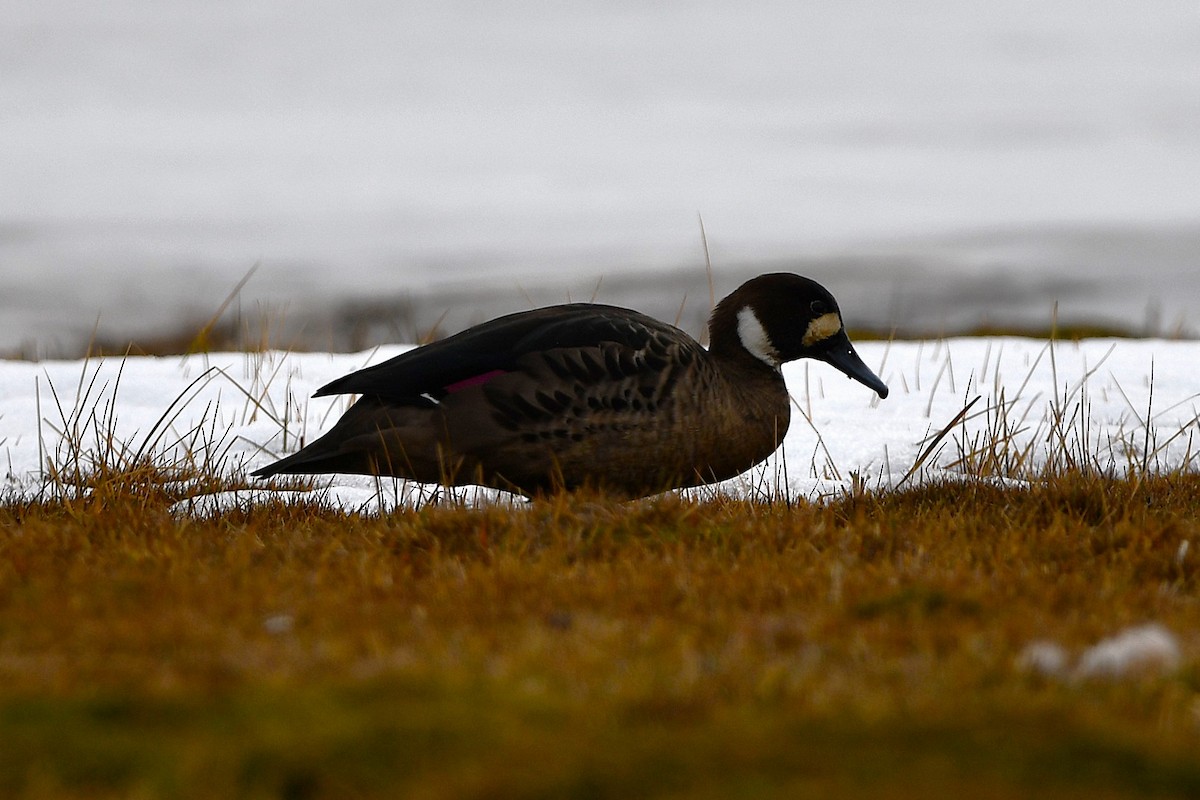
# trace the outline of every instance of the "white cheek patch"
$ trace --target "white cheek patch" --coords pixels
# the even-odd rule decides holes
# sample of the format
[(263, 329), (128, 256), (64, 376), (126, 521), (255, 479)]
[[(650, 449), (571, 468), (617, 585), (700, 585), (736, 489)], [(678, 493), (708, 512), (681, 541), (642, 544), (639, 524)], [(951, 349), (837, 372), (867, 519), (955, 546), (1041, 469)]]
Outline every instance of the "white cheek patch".
[(745, 306), (737, 313), (738, 325), (738, 334), (743, 347), (754, 356), (775, 369), (780, 367), (780, 358), (761, 322), (751, 307)]
[(839, 314), (830, 311), (811, 321), (802, 339), (802, 344), (806, 347), (812, 346), (838, 333), (842, 328), (842, 321)]

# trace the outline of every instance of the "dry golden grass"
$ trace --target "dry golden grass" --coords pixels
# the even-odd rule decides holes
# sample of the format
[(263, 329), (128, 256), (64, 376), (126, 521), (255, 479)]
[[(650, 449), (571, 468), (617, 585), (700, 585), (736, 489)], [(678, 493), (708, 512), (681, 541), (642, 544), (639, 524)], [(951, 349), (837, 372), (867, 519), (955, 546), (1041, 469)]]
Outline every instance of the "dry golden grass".
[[(630, 504), (567, 496), (519, 507), (426, 508), (371, 519), (307, 506), (268, 505), (201, 518), (172, 515), (169, 496), (134, 484), (109, 483), (87, 500), (11, 501), (0, 510), (0, 795), (8, 797), (854, 797), (1186, 797), (1200, 794), (1200, 693), (1197, 555), (1183, 543), (1200, 540), (1200, 477), (1182, 474), (1126, 482), (1067, 472), (1025, 490), (1000, 489), (979, 481), (856, 495), (823, 505), (662, 499)], [(1045, 677), (1021, 670), (1017, 658), (1028, 642), (1049, 637), (1075, 652), (1127, 625), (1155, 620), (1181, 638), (1181, 665), (1112, 680)]]

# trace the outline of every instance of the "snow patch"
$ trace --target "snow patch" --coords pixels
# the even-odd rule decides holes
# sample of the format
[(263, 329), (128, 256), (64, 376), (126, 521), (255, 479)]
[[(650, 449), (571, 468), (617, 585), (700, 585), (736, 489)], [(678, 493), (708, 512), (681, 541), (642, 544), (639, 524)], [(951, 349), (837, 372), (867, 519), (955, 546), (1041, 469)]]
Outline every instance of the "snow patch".
[(1146, 672), (1166, 672), (1176, 668), (1180, 659), (1180, 650), (1176, 637), (1159, 624), (1148, 624), (1127, 629), (1092, 646), (1083, 653), (1076, 668), (1076, 673), (1079, 677), (1116, 679)]
[[(1200, 463), (1195, 442), (1200, 431), (1200, 343), (1156, 340), (1089, 340), (1071, 344), (1001, 337), (858, 344), (859, 354), (893, 389), (886, 401), (823, 363), (802, 359), (781, 369), (797, 409), (782, 447), (764, 463), (728, 482), (695, 490), (745, 497), (817, 498), (898, 484), (932, 444), (933, 448), (908, 483), (930, 480), (984, 480), (1020, 487), (1067, 445), (1093, 468), (1119, 474), (1126, 469), (1195, 469)], [(381, 513), (438, 498), (456, 502), (512, 502), (506, 494), (472, 487), (451, 492), (414, 483), (345, 475), (318, 476), (312, 483), (256, 482), (246, 475), (325, 433), (348, 407), (348, 398), (310, 396), (331, 380), (410, 349), (393, 345), (358, 354), (284, 353), (223, 353), (161, 358), (139, 357), (46, 362), (0, 361), (0, 461), (5, 477), (2, 491), (9, 496), (62, 496), (85, 491), (47, 473), (46, 463), (86, 470), (97, 458), (119, 462), (141, 453), (157, 464), (177, 464), (251, 488), (190, 498), (175, 505), (176, 513), (208, 514), (265, 502), (319, 502), (350, 511)], [(1050, 436), (1055, 418), (1081, 421), (1080, 426)], [(996, 427), (1003, 433), (993, 451), (981, 446)], [(1182, 539), (1174, 556), (1182, 563), (1193, 556)], [(948, 425), (975, 396), (981, 398), (961, 421)], [(188, 493), (188, 480), (171, 485), (179, 495)]]
[(1085, 649), (1072, 669), (1070, 655), (1062, 645), (1050, 640), (1038, 640), (1027, 645), (1017, 658), (1017, 667), (1023, 671), (1046, 677), (1064, 679), (1100, 679), (1115, 680), (1149, 674), (1168, 673), (1177, 667), (1181, 659), (1180, 647), (1175, 636), (1160, 624), (1150, 623), (1128, 628)]

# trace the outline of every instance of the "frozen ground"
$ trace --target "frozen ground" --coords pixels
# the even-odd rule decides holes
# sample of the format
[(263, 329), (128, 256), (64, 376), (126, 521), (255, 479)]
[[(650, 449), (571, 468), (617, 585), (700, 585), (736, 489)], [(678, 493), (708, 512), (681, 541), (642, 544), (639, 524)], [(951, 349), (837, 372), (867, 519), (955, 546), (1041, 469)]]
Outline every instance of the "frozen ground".
[(264, 305), (315, 334), (310, 344), (345, 346), (343, 303), (415, 304), (415, 326), (431, 325), (445, 311), (479, 318), (523, 306), (526, 291), (545, 302), (592, 291), (666, 316), (704, 278), (697, 213), (703, 213), (715, 265), (732, 282), (767, 265), (797, 268), (829, 284), (861, 324), (938, 332), (990, 320), (1044, 324), (1056, 299), (1063, 319), (1099, 318), (1139, 331), (1198, 325), (1193, 299), (1200, 295), (1200, 17), (1192, 0), (1140, 4), (1113, 0), (912, 0), (903, 3), (687, 2), (540, 3), (299, 2), (181, 3), (44, 1), (6, 6), (0, 31), (0, 352), (77, 351), (96, 325), (109, 336), (155, 333), (209, 315), (253, 263), (262, 267), (240, 297), (246, 312)]
[[(980, 472), (1018, 480), (1049, 459), (1074, 459), (1103, 470), (1196, 468), (1199, 457), (1200, 344), (1153, 340), (1089, 340), (1079, 344), (1008, 338), (972, 338), (935, 341), (859, 344), (860, 354), (892, 388), (886, 401), (823, 364), (801, 361), (784, 370), (795, 404), (791, 428), (780, 452), (762, 467), (721, 487), (727, 492), (814, 497), (851, 488), (856, 476), (870, 486), (900, 484), (918, 463), (910, 481)], [(192, 463), (225, 476), (242, 476), (328, 429), (345, 406), (345, 398), (309, 399), (314, 389), (335, 377), (398, 353), (402, 347), (348, 355), (263, 353), (36, 363), (0, 361), (0, 448), (9, 493), (32, 494), (45, 488), (45, 462), (71, 467), (105, 451), (116, 464), (140, 452), (153, 453), (160, 463)], [(340, 507), (371, 510), (421, 498), (422, 488), (352, 476), (322, 477), (314, 494), (289, 492), (283, 497), (316, 496)], [(277, 493), (261, 488), (185, 501), (190, 509), (260, 501)], [(977, 395), (979, 399), (959, 424), (954, 419)], [(930, 451), (929, 442), (949, 425), (951, 429)]]

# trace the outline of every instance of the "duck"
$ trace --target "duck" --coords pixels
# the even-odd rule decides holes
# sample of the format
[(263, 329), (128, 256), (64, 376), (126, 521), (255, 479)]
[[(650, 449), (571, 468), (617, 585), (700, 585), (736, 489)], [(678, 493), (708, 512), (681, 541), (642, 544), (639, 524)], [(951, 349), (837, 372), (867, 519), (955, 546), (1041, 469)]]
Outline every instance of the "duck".
[(781, 444), (790, 424), (790, 398), (781, 365), (802, 358), (824, 362), (886, 398), (889, 387), (863, 362), (848, 337), (839, 306), (830, 292), (814, 280), (790, 273), (769, 273), (752, 278), (715, 305), (708, 322), (709, 348), (680, 329), (630, 309), (588, 302), (557, 305), (505, 315), (339, 378), (321, 387), (313, 396), (360, 395), (328, 432), (298, 451), (252, 473), (261, 479), (283, 474), (349, 473), (402, 478), (428, 484), (486, 486), (529, 497), (588, 488), (622, 498), (635, 498), (731, 479), (768, 458)]

